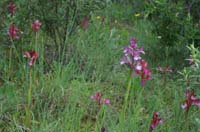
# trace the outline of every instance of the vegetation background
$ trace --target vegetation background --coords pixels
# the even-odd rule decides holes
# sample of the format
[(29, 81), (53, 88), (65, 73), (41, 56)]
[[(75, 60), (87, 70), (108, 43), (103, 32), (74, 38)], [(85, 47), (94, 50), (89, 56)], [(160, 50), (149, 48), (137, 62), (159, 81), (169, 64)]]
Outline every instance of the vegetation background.
[[(190, 110), (185, 110), (180, 107), (185, 100), (184, 96), (186, 89), (190, 89), (194, 90), (197, 97), (200, 97), (200, 54), (199, 50), (200, 44), (200, 0), (50, 0), (0, 0), (0, 7), (0, 98), (0, 132), (20, 132), (24, 131), (41, 132), (109, 132), (121, 131), (126, 132), (144, 132), (149, 131), (153, 113), (159, 111), (160, 117), (164, 120), (163, 124), (157, 127), (155, 131), (183, 132), (196, 132), (200, 131), (200, 113), (199, 108), (194, 106)], [(139, 47), (144, 47), (145, 54), (143, 57), (148, 61), (152, 74), (151, 80), (147, 81), (145, 87), (140, 87), (140, 77), (133, 77), (127, 111), (125, 111), (125, 120), (120, 119), (123, 108), (125, 105), (124, 99), (126, 91), (129, 70), (126, 66), (120, 65), (120, 61), (123, 55), (123, 47), (128, 44), (131, 37), (136, 38)], [(103, 105), (100, 107), (89, 97), (96, 92), (101, 92), (104, 98), (110, 98), (110, 105)], [(31, 68), (28, 64), (28, 60), (23, 57), (24, 52), (28, 50), (36, 50), (39, 56)], [(11, 24), (15, 24), (20, 30), (19, 39), (11, 40), (6, 33)], [(41, 28), (36, 34), (31, 30), (31, 25), (34, 20), (39, 20), (42, 24)], [(159, 73), (156, 68), (160, 66), (163, 67), (169, 66), (173, 69), (173, 73)], [(12, 15), (8, 10), (9, 3), (14, 3), (16, 6), (16, 13)], [(192, 59), (193, 65), (189, 64), (188, 58)]]

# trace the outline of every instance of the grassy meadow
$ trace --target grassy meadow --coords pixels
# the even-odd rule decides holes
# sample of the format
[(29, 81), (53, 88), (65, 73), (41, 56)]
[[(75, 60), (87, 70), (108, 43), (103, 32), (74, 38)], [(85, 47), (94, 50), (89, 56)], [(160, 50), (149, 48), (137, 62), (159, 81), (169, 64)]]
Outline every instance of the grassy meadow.
[[(191, 12), (187, 12), (186, 8), (187, 4), (184, 0), (180, 2), (176, 2), (164, 0), (150, 1), (149, 3), (145, 0), (141, 1), (137, 0), (133, 1), (107, 0), (102, 1), (94, 0), (88, 1), (56, 0), (49, 2), (48, 1), (32, 0), (28, 1), (22, 0), (11, 1), (7, 0), (2, 0), (0, 3), (0, 70), (0, 132), (149, 132), (200, 132), (200, 111), (198, 106), (200, 106), (200, 51), (199, 53), (200, 39), (199, 22), (195, 12), (197, 8), (194, 0), (191, 5)], [(128, 60), (123, 63), (123, 57)]]

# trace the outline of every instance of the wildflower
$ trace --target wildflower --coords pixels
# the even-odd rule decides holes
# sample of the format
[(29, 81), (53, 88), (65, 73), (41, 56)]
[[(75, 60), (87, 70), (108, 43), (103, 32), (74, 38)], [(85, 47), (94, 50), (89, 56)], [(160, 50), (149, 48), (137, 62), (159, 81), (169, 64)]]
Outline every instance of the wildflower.
[(138, 48), (138, 46), (136, 40), (137, 39), (131, 38), (130, 41), (130, 45), (124, 47), (124, 56), (121, 61), (121, 62), (119, 63), (128, 65), (130, 69), (134, 72), (135, 72), (135, 75), (140, 75), (141, 77), (141, 83), (143, 87), (144, 85), (146, 81), (146, 80), (150, 80), (151, 74), (151, 72), (148, 66), (148, 63), (144, 60), (142, 59), (140, 55), (145, 53), (143, 49), (144, 48)]
[(102, 96), (103, 95), (99, 92), (96, 92), (95, 94), (91, 96), (91, 99), (100, 100)]
[(12, 39), (19, 39), (18, 32), (19, 34), (19, 29), (13, 24), (11, 25), (10, 26), (7, 31), (8, 36)]
[(187, 109), (187, 111), (190, 107), (191, 106), (193, 105), (200, 106), (200, 99), (196, 98), (196, 97), (194, 93), (194, 91), (191, 91), (187, 90), (185, 94), (186, 98), (187, 98), (184, 102), (181, 107), (183, 108), (181, 109)]
[(140, 54), (142, 53), (144, 54), (143, 48), (138, 48), (136, 41), (133, 37), (132, 39), (131, 37), (130, 44), (129, 46), (125, 46), (124, 49), (124, 56), (121, 61), (120, 63), (123, 64), (127, 64), (130, 68), (134, 68), (134, 66), (136, 62), (137, 61), (141, 59)]
[(148, 63), (144, 60), (140, 60), (136, 65), (136, 70), (135, 71), (136, 75), (141, 75), (141, 85), (144, 86), (146, 81), (151, 79), (151, 72), (148, 66)]
[(143, 73), (142, 71), (141, 80), (141, 84), (143, 88), (144, 86), (146, 81), (151, 79), (151, 71), (148, 69), (144, 69)]
[(32, 66), (35, 61), (38, 57), (38, 55), (35, 51), (31, 50), (33, 51), (25, 51), (24, 55), (23, 56), (23, 57), (28, 58), (30, 58), (29, 65), (30, 66)]
[(13, 16), (16, 12), (16, 5), (13, 3), (9, 3), (8, 8), (7, 7), (9, 14), (10, 12)]
[(91, 20), (87, 17), (85, 17), (81, 22), (81, 26), (85, 29), (87, 29), (89, 24), (89, 20)]
[(32, 24), (32, 30), (35, 32), (37, 32), (40, 28), (42, 24), (41, 23), (39, 20), (35, 20)]
[(110, 104), (110, 100), (105, 98), (104, 101), (103, 99), (104, 104), (109, 105)]
[(103, 96), (100, 92), (96, 92), (95, 94), (90, 97), (91, 99), (96, 100), (98, 105), (101, 106), (101, 104), (109, 105), (110, 104), (110, 100), (106, 98), (102, 99), (102, 95)]
[(158, 125), (163, 123), (163, 119), (162, 119), (158, 117), (159, 115), (159, 113), (158, 112), (154, 112), (152, 122), (151, 120), (150, 128), (150, 132), (151, 132), (155, 129), (156, 125), (157, 127)]
[(135, 71), (136, 74), (140, 74), (146, 70), (147, 68), (148, 70), (148, 64), (145, 60), (142, 60), (138, 61), (136, 65), (137, 67)]
[(135, 17), (139, 17), (140, 15), (140, 13), (135, 13), (134, 15)]
[(101, 16), (97, 16), (96, 19), (101, 19)]
[(102, 94), (99, 92), (97, 92), (89, 98), (96, 100), (98, 103), (98, 105), (101, 105), (101, 100)]

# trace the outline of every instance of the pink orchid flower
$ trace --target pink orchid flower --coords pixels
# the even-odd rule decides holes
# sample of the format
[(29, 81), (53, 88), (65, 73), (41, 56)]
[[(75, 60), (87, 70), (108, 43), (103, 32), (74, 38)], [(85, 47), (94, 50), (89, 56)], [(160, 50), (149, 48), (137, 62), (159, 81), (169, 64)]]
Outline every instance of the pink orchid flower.
[(37, 58), (38, 58), (38, 54), (34, 51), (25, 51), (24, 56), (22, 57), (29, 58), (30, 58), (29, 65), (30, 66), (32, 66)]
[(141, 77), (141, 85), (144, 86), (145, 82), (148, 80), (150, 80), (151, 74), (151, 72), (148, 66), (148, 63), (146, 61), (142, 59), (140, 55), (145, 53), (143, 49), (144, 48), (138, 48), (138, 46), (135, 38), (131, 38), (130, 41), (130, 45), (124, 47), (124, 55), (120, 63), (122, 64), (126, 64), (133, 72), (134, 73), (136, 74), (134, 75), (140, 75)]
[(185, 94), (186, 98), (186, 99), (182, 105), (182, 107), (181, 105), (182, 109), (187, 109), (187, 110), (193, 105), (200, 106), (200, 99), (199, 99), (195, 96), (194, 91), (191, 91), (187, 90)]
[(8, 36), (12, 39), (19, 39), (19, 34), (18, 36), (19, 32), (19, 29), (13, 24), (11, 25), (10, 26), (7, 31)]
[(87, 29), (89, 25), (89, 20), (91, 20), (87, 17), (85, 17), (82, 21), (81, 19), (81, 24), (80, 25), (85, 29)]
[(16, 5), (13, 3), (9, 3), (8, 8), (8, 12), (12, 14), (13, 16), (16, 12)]
[(90, 97), (91, 99), (96, 100), (98, 105), (101, 106), (102, 104), (109, 105), (110, 104), (110, 100), (106, 98), (102, 99), (102, 95), (103, 96), (100, 92), (96, 92), (95, 94)]
[(158, 112), (154, 112), (152, 122), (151, 120), (150, 128), (150, 132), (152, 132), (158, 125), (163, 123), (163, 119), (162, 119), (158, 117), (159, 115), (159, 113)]
[(151, 79), (151, 72), (148, 66), (148, 63), (144, 60), (140, 60), (137, 64), (137, 66), (135, 72), (136, 75), (140, 75), (141, 77), (141, 85), (144, 86), (146, 81)]
[(110, 100), (106, 98), (103, 100), (104, 104), (109, 105), (110, 104)]
[(39, 20), (35, 20), (32, 24), (32, 29), (35, 33), (36, 32), (40, 29), (42, 24), (41, 23)]

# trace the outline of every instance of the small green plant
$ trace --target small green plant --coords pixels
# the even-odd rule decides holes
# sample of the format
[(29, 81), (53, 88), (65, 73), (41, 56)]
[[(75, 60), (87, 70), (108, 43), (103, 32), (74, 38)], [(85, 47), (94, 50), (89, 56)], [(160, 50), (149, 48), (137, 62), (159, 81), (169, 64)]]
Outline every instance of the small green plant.
[[(196, 87), (198, 87), (199, 83), (199, 79), (200, 71), (199, 73), (200, 56), (200, 52), (196, 47), (195, 49), (194, 44), (191, 44), (191, 45), (187, 47), (190, 51), (191, 55), (190, 56), (187, 60), (190, 66), (189, 67), (185, 67), (182, 72), (180, 72), (178, 73), (182, 75), (182, 79), (180, 79), (183, 83), (187, 89), (186, 94), (185, 92), (186, 99), (182, 105), (182, 108), (185, 109), (186, 109), (185, 114), (185, 122), (186, 130), (189, 130), (188, 118), (190, 107), (193, 105), (200, 106), (200, 99), (195, 96), (194, 89), (196, 92)], [(194, 90), (191, 90), (192, 89)]]
[(182, 81), (185, 85), (187, 87), (189, 87), (195, 89), (198, 87), (199, 83), (200, 76), (199, 78), (200, 72), (200, 52), (197, 47), (196, 49), (194, 46), (194, 44), (192, 44), (186, 48), (190, 49), (189, 50), (191, 54), (186, 60), (188, 62), (189, 66), (190, 67), (185, 67), (182, 72), (179, 72), (179, 74), (183, 77), (179, 80)]

